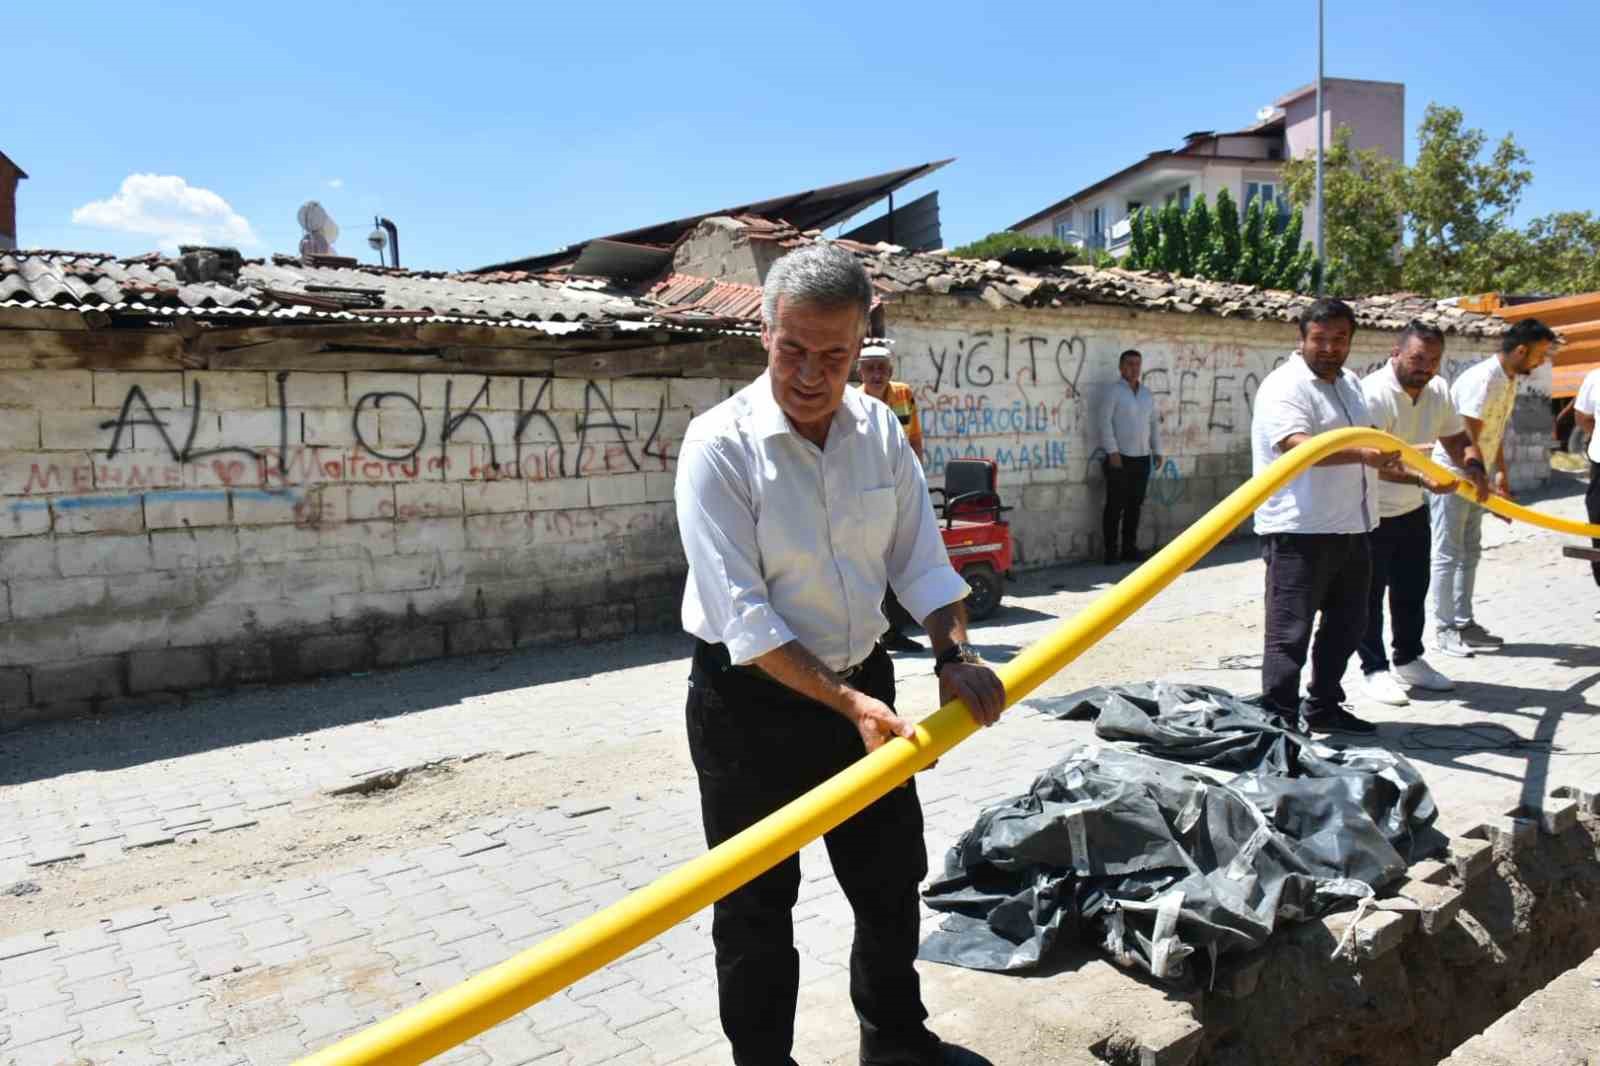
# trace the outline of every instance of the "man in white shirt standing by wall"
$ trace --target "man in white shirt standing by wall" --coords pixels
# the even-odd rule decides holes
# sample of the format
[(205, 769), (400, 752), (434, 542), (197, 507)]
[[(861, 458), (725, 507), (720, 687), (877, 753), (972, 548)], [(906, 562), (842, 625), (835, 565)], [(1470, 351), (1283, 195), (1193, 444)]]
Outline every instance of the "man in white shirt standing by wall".
[[(1557, 334), (1535, 318), (1513, 324), (1500, 340), (1500, 351), (1464, 371), (1451, 387), (1451, 398), (1463, 421), (1477, 455), (1493, 474), (1493, 492), (1511, 500), (1513, 496), (1503, 452), (1505, 433), (1515, 405), (1517, 377), (1529, 375), (1542, 364)], [(1472, 657), (1477, 650), (1495, 650), (1505, 642), (1482, 627), (1473, 616), (1473, 595), (1476, 572), (1482, 551), (1483, 508), (1457, 494), (1432, 496), (1429, 503), (1432, 532), (1435, 641), (1440, 652), (1459, 657)], [(1469, 475), (1440, 443), (1434, 447), (1432, 458), (1461, 478)]]
[[(888, 585), (931, 637), (942, 700), (962, 698), (980, 724), (993, 724), (1004, 707), (1003, 684), (966, 643), (965, 582), (948, 563), (919, 463), (893, 410), (859, 390), (845, 388), (865, 335), (873, 288), (856, 257), (831, 245), (816, 243), (775, 262), (763, 287), (763, 342), (770, 360), (762, 377), (690, 423), (679, 458), (674, 499), (689, 571), (682, 612), (684, 628), (697, 638), (686, 710), (690, 751), (698, 775), (707, 845), (719, 845), (896, 736), (912, 735), (912, 724), (896, 715), (893, 664), (877, 640), (886, 627), (880, 608)], [(929, 1033), (914, 961), (919, 943), (919, 885), (928, 868), (916, 783), (908, 781), (825, 835), (830, 861), (856, 917), (849, 986), (860, 1027), (863, 1066), (939, 1066), (973, 1059)], [(713, 928), (721, 1020), (737, 1066), (790, 1066), (799, 972), (791, 919), (801, 880), (799, 857), (792, 856), (714, 904)]]
[(1106, 454), (1103, 465), (1107, 495), (1103, 515), (1103, 537), (1106, 564), (1143, 559), (1137, 548), (1138, 525), (1152, 469), (1160, 462), (1159, 420), (1152, 395), (1141, 387), (1142, 353), (1131, 348), (1119, 354), (1119, 376), (1102, 408), (1100, 423), (1101, 446)]
[[(1443, 692), (1454, 688), (1454, 683), (1429, 665), (1422, 656), (1430, 567), (1431, 533), (1426, 493), (1454, 493), (1457, 482), (1436, 483), (1409, 469), (1379, 472), (1379, 526), (1371, 535), (1372, 570), (1366, 632), (1358, 649), (1367, 697), (1392, 706), (1406, 706), (1410, 687)], [(1399, 337), (1389, 360), (1362, 380), (1362, 389), (1375, 426), (1414, 446), (1441, 445), (1475, 485), (1480, 500), (1487, 496), (1488, 486), (1482, 462), (1452, 402), (1448, 385), (1438, 374), (1444, 351), (1444, 335), (1438, 328), (1413, 319)], [(1384, 600), (1387, 593), (1393, 630), (1393, 658), (1384, 652)]]
[[(1377, 471), (1398, 471), (1398, 454), (1354, 447), (1325, 457), (1272, 495), (1254, 514), (1266, 566), (1266, 609), (1262, 685), (1266, 706), (1292, 724), (1320, 733), (1374, 733), (1377, 727), (1345, 709), (1342, 676), (1365, 631), (1371, 560), (1368, 533), (1378, 526)], [(1337, 299), (1318, 299), (1299, 318), (1300, 348), (1263, 380), (1252, 404), (1252, 472), (1257, 475), (1294, 447), (1328, 430), (1372, 425), (1358, 377), (1344, 368), (1356, 327), (1353, 309)], [(1300, 698), (1300, 675), (1310, 649), (1313, 668), (1304, 703)]]
[[(1586, 506), (1588, 521), (1592, 524), (1600, 524), (1600, 442), (1596, 433), (1596, 416), (1600, 406), (1600, 367), (1589, 372), (1583, 380), (1574, 403), (1575, 418), (1579, 426), (1589, 438), (1586, 452), (1589, 468), (1589, 482), (1586, 494)], [(1600, 562), (1591, 562), (1595, 583), (1600, 586)], [(1593, 546), (1600, 549), (1600, 539), (1593, 539)], [(1600, 608), (1594, 614), (1595, 620), (1600, 621)]]

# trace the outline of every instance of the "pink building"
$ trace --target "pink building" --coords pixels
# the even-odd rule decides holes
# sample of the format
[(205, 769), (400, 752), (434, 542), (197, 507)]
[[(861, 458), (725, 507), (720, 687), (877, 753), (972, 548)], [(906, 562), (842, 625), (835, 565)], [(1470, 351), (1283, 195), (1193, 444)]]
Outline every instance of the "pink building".
[[(1010, 230), (1037, 235), (1052, 235), (1122, 255), (1128, 246), (1130, 212), (1146, 206), (1159, 207), (1171, 202), (1185, 208), (1194, 196), (1212, 200), (1226, 187), (1243, 211), (1253, 199), (1287, 202), (1282, 175), (1282, 161), (1316, 152), (1316, 96), (1314, 83), (1289, 92), (1259, 113), (1255, 124), (1230, 132), (1202, 130), (1188, 134), (1180, 148), (1155, 152), (1010, 226)], [(1335, 128), (1350, 126), (1356, 148), (1376, 148), (1398, 160), (1404, 160), (1405, 135), (1404, 118), (1405, 89), (1403, 83), (1325, 78), (1322, 118), (1329, 145)], [(1305, 240), (1315, 241), (1315, 219), (1306, 219)]]

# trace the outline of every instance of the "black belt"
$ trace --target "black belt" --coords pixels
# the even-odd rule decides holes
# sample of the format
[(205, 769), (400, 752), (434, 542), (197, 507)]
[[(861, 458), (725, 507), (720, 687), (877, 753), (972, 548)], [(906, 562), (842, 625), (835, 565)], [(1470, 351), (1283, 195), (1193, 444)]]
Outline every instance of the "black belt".
[[(774, 684), (783, 684), (756, 664), (733, 664), (726, 645), (701, 641), (715, 663), (720, 666)], [(873, 649), (865, 659), (834, 673), (841, 681), (848, 681), (858, 676), (865, 668), (872, 657), (881, 651), (881, 645), (875, 644)]]

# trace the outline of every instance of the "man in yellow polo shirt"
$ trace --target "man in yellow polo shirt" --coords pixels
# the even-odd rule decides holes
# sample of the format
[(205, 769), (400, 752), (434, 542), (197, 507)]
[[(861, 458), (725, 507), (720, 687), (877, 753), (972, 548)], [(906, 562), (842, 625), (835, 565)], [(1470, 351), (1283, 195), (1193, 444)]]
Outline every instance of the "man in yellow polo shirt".
[[(913, 390), (908, 384), (891, 380), (893, 365), (890, 349), (881, 345), (868, 344), (862, 347), (857, 364), (863, 391), (869, 396), (886, 404), (896, 416), (919, 463), (925, 462), (920, 424)], [(919, 642), (905, 634), (901, 629), (910, 617), (894, 597), (892, 590), (887, 594), (883, 608), (890, 627), (882, 637), (883, 646), (892, 651), (917, 652), (925, 650)]]
[(922, 434), (913, 389), (907, 384), (889, 379), (893, 369), (892, 359), (888, 348), (878, 345), (868, 345), (863, 347), (858, 360), (858, 367), (863, 389), (866, 394), (887, 404), (896, 415), (919, 462), (924, 462)]

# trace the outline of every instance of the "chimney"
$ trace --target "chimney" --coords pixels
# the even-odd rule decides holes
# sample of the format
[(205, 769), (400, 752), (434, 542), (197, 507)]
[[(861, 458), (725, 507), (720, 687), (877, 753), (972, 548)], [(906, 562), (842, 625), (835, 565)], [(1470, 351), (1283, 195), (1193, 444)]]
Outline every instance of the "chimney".
[(0, 151), (0, 250), (11, 250), (17, 248), (16, 201), (16, 191), (19, 180), (29, 176), (13, 163), (4, 153)]

